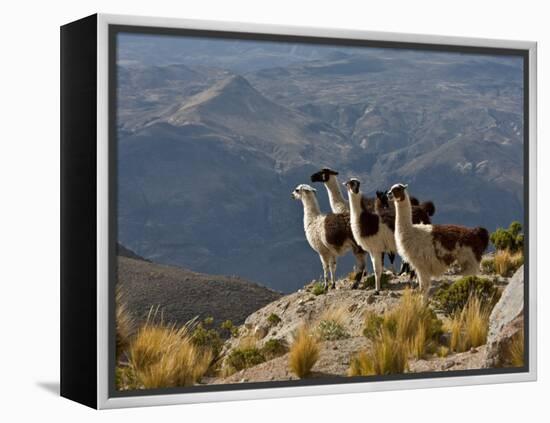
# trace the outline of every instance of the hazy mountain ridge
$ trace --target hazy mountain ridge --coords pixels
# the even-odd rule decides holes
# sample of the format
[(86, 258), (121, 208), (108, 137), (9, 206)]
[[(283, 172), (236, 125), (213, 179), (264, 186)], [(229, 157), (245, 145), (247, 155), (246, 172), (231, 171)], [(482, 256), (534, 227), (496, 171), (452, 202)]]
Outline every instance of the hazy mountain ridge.
[[(297, 183), (308, 182), (310, 173), (327, 164), (341, 170), (342, 177), (359, 176), (368, 194), (398, 181), (408, 182), (416, 196), (434, 201), (438, 210), (434, 221), (486, 226), (491, 230), (514, 219), (522, 219), (522, 165), (518, 160), (523, 150), (521, 72), (513, 61), (481, 57), (465, 59), (460, 56), (378, 50), (365, 54), (337, 54), (330, 48), (300, 59), (239, 74), (234, 69), (219, 69), (189, 59), (190, 65), (151, 66), (120, 66), (119, 161), (119, 223), (121, 240), (141, 255), (165, 263), (179, 264), (199, 271), (241, 275), (284, 291), (295, 290), (303, 281), (319, 276), (320, 268), (317, 255), (311, 251), (303, 235), (301, 205), (290, 201), (289, 194)], [(324, 188), (320, 185), (318, 196), (324, 210), (328, 210)], [(339, 266), (342, 272), (350, 268), (349, 259)]]

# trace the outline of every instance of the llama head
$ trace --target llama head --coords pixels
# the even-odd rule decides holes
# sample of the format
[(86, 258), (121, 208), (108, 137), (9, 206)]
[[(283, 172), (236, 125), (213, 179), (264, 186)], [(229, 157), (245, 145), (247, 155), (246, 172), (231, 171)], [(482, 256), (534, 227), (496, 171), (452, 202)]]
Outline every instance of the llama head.
[(322, 170), (311, 175), (311, 182), (321, 182), (325, 183), (329, 181), (332, 176), (334, 176), (338, 175), (338, 172), (333, 170), (329, 168), (323, 168)]
[(387, 194), (389, 199), (397, 202), (401, 202), (407, 198), (406, 190), (408, 186), (407, 184), (394, 184), (390, 189)]
[(308, 197), (309, 196), (315, 196), (316, 189), (306, 184), (299, 184), (291, 194), (291, 197), (296, 200), (300, 200)]
[(343, 184), (347, 187), (346, 188), (350, 194), (359, 194), (360, 185), (360, 181), (356, 178), (352, 178), (347, 181)]
[(383, 191), (376, 191), (376, 196), (379, 201), (380, 201), (380, 205), (384, 208), (389, 208), (389, 202), (388, 193)]

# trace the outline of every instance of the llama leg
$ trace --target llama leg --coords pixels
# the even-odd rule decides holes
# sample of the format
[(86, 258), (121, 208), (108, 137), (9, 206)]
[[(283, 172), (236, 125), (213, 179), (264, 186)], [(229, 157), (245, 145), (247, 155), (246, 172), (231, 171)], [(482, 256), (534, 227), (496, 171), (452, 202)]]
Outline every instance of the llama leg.
[(388, 255), (391, 265), (391, 269), (394, 274), (396, 273), (395, 264), (394, 265), (395, 257), (395, 253), (390, 252)]
[(427, 275), (418, 271), (417, 270), (417, 275), (419, 283), (419, 289), (423, 297), (424, 302), (427, 303), (428, 297), (429, 292), (431, 284), (431, 278)]
[(375, 275), (375, 290), (378, 294), (379, 293), (381, 289), (381, 280), (382, 268), (381, 255), (379, 254), (371, 254), (371, 260), (372, 262)]
[(363, 276), (365, 268), (365, 254), (361, 251), (354, 251), (354, 255), (356, 259), (356, 271), (354, 277), (354, 281), (351, 288), (355, 290), (358, 286)]
[(329, 260), (328, 258), (324, 256), (320, 256), (323, 268), (324, 278), (323, 283), (324, 281), (324, 286), (325, 292), (328, 288), (328, 282), (329, 264)]
[(330, 287), (331, 289), (335, 289), (336, 285), (335, 286), (336, 272), (336, 268), (337, 262), (336, 257), (332, 257), (330, 263), (330, 271), (331, 283)]

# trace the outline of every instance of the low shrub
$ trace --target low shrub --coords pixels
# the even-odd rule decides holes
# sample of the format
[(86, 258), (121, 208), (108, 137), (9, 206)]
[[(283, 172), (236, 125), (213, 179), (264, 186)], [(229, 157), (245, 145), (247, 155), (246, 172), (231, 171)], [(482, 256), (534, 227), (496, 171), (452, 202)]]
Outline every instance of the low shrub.
[(349, 335), (343, 326), (339, 323), (333, 320), (321, 320), (317, 326), (316, 333), (319, 338), (324, 341), (332, 341), (337, 340), (344, 339), (349, 337)]
[(496, 273), (495, 266), (495, 259), (493, 258), (483, 258), (480, 265), (483, 274), (492, 274)]
[(499, 228), (494, 232), (490, 235), (490, 239), (493, 244), (498, 251), (507, 250), (513, 253), (523, 250), (524, 238), (522, 231), (522, 225), (517, 221), (513, 221), (507, 229)]
[(231, 320), (227, 320), (223, 322), (222, 322), (220, 326), (222, 330), (227, 332), (230, 336), (235, 337), (235, 338), (239, 336), (239, 330), (237, 326), (235, 326)]
[(306, 326), (302, 326), (297, 331), (289, 352), (289, 368), (297, 377), (302, 378), (307, 377), (311, 372), (312, 368), (318, 360), (320, 352), (319, 343), (316, 337), (312, 335), (310, 329)]
[(205, 328), (203, 324), (201, 323), (196, 325), (191, 334), (191, 340), (193, 344), (202, 350), (206, 350), (210, 351), (214, 359), (219, 356), (224, 343), (218, 331), (212, 328)]
[(266, 359), (269, 360), (283, 355), (288, 352), (288, 346), (283, 340), (272, 338), (265, 342), (264, 346), (261, 348), (261, 352)]
[(450, 316), (463, 309), (471, 296), (473, 295), (480, 299), (484, 307), (487, 306), (492, 307), (498, 300), (500, 296), (498, 289), (492, 281), (488, 279), (475, 276), (466, 276), (456, 281), (452, 284), (443, 284), (434, 295), (433, 300), (437, 308), (441, 310), (445, 315)]
[(316, 282), (313, 286), (311, 292), (316, 296), (322, 295), (326, 293), (325, 289), (324, 284), (320, 282)]
[(523, 265), (524, 260), (522, 252), (511, 253), (510, 251), (506, 250), (496, 252), (494, 260), (495, 266), (495, 272), (500, 275), (504, 277), (509, 277), (513, 275), (517, 269)]
[(281, 322), (281, 319), (277, 314), (273, 313), (269, 315), (267, 319), (268, 323), (272, 326), (276, 326), (277, 325)]
[(237, 371), (257, 365), (266, 361), (265, 357), (259, 349), (255, 347), (250, 348), (238, 349), (233, 349), (229, 354), (226, 359), (225, 364), (230, 367)]
[[(367, 289), (375, 289), (375, 276), (376, 275), (372, 274), (365, 279), (364, 284), (364, 288)], [(389, 282), (391, 278), (389, 274), (385, 273), (381, 273), (381, 289), (387, 289), (389, 286)]]
[(348, 311), (345, 307), (339, 306), (332, 306), (324, 311), (320, 317), (317, 325), (315, 331), (320, 340), (326, 341), (330, 341), (348, 338), (349, 336), (345, 328), (349, 315)]

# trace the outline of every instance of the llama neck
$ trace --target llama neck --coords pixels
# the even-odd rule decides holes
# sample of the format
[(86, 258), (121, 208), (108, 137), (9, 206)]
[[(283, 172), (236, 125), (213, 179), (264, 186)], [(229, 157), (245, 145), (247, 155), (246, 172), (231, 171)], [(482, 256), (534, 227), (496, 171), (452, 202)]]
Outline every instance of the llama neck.
[(348, 210), (348, 205), (342, 195), (338, 181), (337, 177), (332, 175), (326, 183), (325, 181), (325, 186), (328, 192), (329, 200), (332, 211), (336, 213)]
[(360, 192), (356, 194), (350, 192), (349, 194), (350, 212), (350, 216), (352, 220), (354, 220), (359, 217), (362, 211), (362, 195)]
[(304, 209), (304, 224), (307, 226), (313, 219), (321, 214), (319, 205), (317, 200), (315, 196), (311, 195), (302, 196), (302, 201)]
[(396, 230), (401, 232), (406, 231), (412, 228), (412, 218), (411, 205), (409, 197), (405, 191), (405, 200), (396, 202)]

